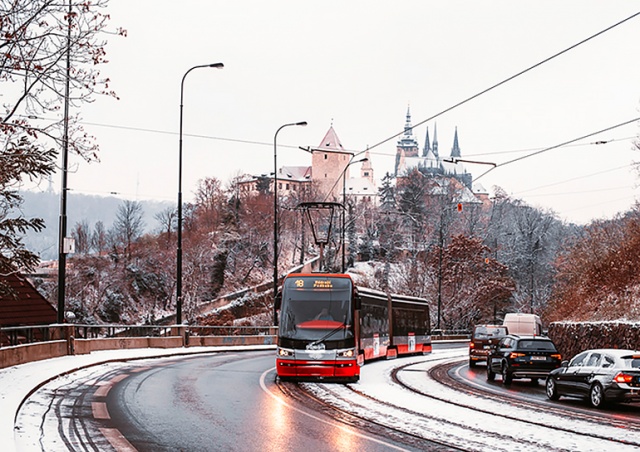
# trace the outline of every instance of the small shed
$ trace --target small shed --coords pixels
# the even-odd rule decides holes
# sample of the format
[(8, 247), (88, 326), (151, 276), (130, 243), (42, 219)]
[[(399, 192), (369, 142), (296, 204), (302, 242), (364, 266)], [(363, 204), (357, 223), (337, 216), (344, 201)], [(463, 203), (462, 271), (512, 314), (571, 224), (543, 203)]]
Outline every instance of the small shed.
[(4, 291), (0, 292), (0, 327), (46, 325), (57, 322), (57, 311), (35, 288), (24, 275), (14, 273), (4, 276), (0, 276), (0, 279), (11, 288), (13, 293), (7, 294)]

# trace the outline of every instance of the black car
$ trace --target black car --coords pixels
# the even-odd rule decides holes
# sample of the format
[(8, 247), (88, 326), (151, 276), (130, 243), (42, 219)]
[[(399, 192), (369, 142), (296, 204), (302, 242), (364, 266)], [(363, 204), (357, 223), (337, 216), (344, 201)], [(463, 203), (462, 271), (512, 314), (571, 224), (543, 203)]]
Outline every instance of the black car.
[(502, 325), (492, 325), (485, 324), (481, 325), (476, 325), (470, 340), (469, 347), (469, 367), (474, 367), (477, 362), (486, 361), (488, 355), (490, 351), (491, 345), (494, 345), (498, 343), (500, 339), (508, 334), (507, 327)]
[(553, 370), (561, 366), (561, 355), (557, 350), (553, 342), (547, 336), (530, 336), (508, 335), (499, 341), (497, 345), (492, 347), (487, 359), (487, 379), (492, 382), (497, 374), (501, 374), (503, 384), (509, 385), (513, 378), (529, 378), (536, 384), (539, 378), (544, 378)]
[(556, 400), (561, 396), (570, 396), (586, 398), (592, 406), (597, 408), (602, 406), (607, 402), (629, 402), (640, 401), (640, 351), (617, 349), (597, 349), (580, 352), (568, 362), (564, 361), (561, 367), (551, 372), (546, 381), (546, 394), (549, 399)]

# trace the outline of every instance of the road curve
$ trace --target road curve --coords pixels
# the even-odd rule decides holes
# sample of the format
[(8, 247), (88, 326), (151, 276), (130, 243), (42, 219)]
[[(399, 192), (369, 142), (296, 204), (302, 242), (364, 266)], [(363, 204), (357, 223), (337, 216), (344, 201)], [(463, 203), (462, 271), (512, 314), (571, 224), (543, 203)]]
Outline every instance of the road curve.
[(367, 432), (338, 421), (283, 394), (275, 383), (274, 352), (270, 350), (258, 352), (220, 353), (106, 364), (77, 372), (51, 382), (32, 395), (19, 414), (23, 450), (177, 451), (223, 450), (232, 451), (342, 451), (365, 450), (370, 451), (423, 450), (421, 446), (415, 447), (384, 435)]

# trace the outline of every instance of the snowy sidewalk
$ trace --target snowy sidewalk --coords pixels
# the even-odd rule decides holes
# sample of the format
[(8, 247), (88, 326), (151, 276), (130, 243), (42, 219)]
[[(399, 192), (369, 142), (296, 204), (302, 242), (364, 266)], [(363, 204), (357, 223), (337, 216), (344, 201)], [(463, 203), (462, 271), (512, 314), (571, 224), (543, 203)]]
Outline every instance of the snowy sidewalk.
[(26, 398), (44, 383), (61, 375), (83, 368), (108, 362), (147, 358), (218, 352), (232, 350), (252, 350), (275, 349), (275, 345), (260, 346), (201, 347), (167, 349), (143, 349), (113, 350), (93, 352), (86, 355), (66, 356), (28, 363), (16, 366), (0, 369), (0, 442), (3, 451), (11, 452), (15, 450), (14, 433), (14, 420), (22, 402)]

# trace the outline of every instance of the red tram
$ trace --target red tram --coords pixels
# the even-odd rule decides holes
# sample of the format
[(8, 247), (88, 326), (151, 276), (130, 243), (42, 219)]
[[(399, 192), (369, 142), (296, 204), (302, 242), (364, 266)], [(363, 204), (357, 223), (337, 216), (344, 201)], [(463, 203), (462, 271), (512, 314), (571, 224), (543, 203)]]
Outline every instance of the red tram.
[(385, 357), (392, 358), (404, 354), (431, 353), (430, 322), (429, 309), (426, 300), (414, 297), (387, 294), (355, 286), (348, 274), (293, 273), (284, 278), (282, 289), (276, 298), (276, 309), (279, 313), (278, 344), (276, 362), (277, 375), (283, 379), (331, 379), (351, 381), (359, 381), (360, 367), (368, 360)]

